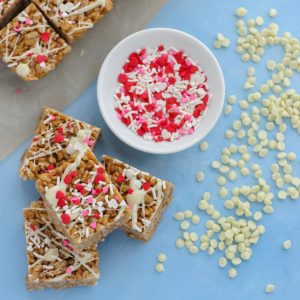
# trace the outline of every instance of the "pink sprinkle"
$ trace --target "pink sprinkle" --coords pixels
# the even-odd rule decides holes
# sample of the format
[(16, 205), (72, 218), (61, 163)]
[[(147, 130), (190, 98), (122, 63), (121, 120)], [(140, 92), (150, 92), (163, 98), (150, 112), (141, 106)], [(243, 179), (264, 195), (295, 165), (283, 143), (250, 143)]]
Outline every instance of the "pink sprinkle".
[(95, 189), (92, 189), (91, 192), (92, 195), (95, 195), (96, 193)]
[(107, 193), (109, 189), (108, 186), (104, 186), (102, 189), (103, 194), (106, 194)]
[(94, 198), (91, 196), (90, 195), (87, 199), (88, 204), (92, 204), (94, 202)]
[(64, 239), (63, 242), (63, 246), (68, 246), (69, 245), (69, 241), (66, 239)]
[(71, 274), (73, 272), (73, 268), (70, 266), (66, 268), (66, 274)]
[(57, 118), (53, 115), (50, 115), (50, 120), (53, 121)]
[(82, 216), (84, 216), (84, 217), (88, 215), (88, 210), (84, 210), (86, 209), (82, 210)]
[(30, 25), (34, 22), (30, 19), (28, 18), (27, 18), (25, 20), (25, 24)]
[(195, 99), (195, 95), (193, 94), (192, 95), (191, 94), (189, 98), (191, 99), (189, 100), (194, 100)]
[(188, 134), (193, 134), (194, 130), (195, 129), (192, 128), (188, 129)]
[(96, 222), (92, 222), (90, 225), (91, 228), (94, 229), (96, 228), (97, 224)]

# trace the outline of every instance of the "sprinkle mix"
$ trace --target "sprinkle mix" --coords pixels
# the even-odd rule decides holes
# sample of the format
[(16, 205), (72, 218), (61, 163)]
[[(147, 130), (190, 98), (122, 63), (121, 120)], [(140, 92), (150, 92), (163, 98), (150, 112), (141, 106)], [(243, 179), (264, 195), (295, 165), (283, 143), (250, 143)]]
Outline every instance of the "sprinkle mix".
[(123, 67), (123, 72), (119, 74), (118, 79), (119, 85), (115, 94), (115, 109), (120, 120), (129, 128), (134, 132), (147, 140), (152, 140), (156, 142), (178, 140), (181, 136), (192, 134), (199, 127), (201, 119), (206, 110), (209, 101), (211, 97), (208, 91), (207, 77), (197, 64), (183, 52), (171, 47), (166, 47), (161, 45), (154, 49), (146, 48), (131, 53)]

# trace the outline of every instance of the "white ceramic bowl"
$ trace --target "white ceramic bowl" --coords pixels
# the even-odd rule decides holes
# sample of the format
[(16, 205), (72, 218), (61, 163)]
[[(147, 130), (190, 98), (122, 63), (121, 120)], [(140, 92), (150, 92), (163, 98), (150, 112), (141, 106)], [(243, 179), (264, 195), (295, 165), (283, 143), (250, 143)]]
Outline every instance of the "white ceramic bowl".
[[(137, 32), (127, 37), (117, 44), (110, 52), (103, 63), (98, 77), (97, 88), (97, 94), (99, 107), (102, 115), (107, 125), (116, 136), (125, 143), (139, 150), (150, 153), (159, 154), (164, 154), (177, 152), (191, 147), (205, 137), (212, 129), (216, 123), (219, 117), (223, 107), (225, 90), (223, 74), (219, 64), (215, 57), (211, 52), (204, 44), (194, 37), (184, 32), (167, 28), (154, 28)], [(172, 46), (187, 53), (193, 60), (197, 61), (202, 70), (206, 73), (208, 80), (209, 92), (213, 95), (205, 114), (198, 129), (193, 134), (189, 135), (183, 136), (178, 140), (171, 142), (159, 142), (149, 141), (144, 139), (133, 132), (128, 128), (117, 118), (117, 114), (114, 109), (115, 101), (113, 97), (117, 86), (117, 78), (129, 54), (140, 48), (147, 47), (154, 48), (161, 44), (168, 46)]]

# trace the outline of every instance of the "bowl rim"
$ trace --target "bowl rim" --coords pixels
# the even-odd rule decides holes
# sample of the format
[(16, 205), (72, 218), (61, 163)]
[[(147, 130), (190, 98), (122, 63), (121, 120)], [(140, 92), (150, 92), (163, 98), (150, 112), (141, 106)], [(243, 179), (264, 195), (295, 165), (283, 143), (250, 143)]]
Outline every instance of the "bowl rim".
[[(97, 100), (100, 111), (103, 118), (106, 124), (112, 133), (123, 142), (133, 148), (139, 150), (143, 152), (154, 154), (168, 154), (180, 152), (187, 149), (191, 147), (205, 138), (211, 131), (215, 126), (219, 119), (224, 106), (225, 88), (225, 82), (223, 73), (220, 65), (217, 59), (210, 49), (202, 42), (197, 38), (190, 34), (183, 31), (171, 28), (165, 27), (156, 27), (154, 28), (142, 29), (131, 34), (127, 36), (117, 43), (110, 51), (105, 58), (102, 64), (98, 75), (97, 82)], [(154, 149), (148, 149), (134, 143), (129, 139), (127, 139), (117, 132), (112, 125), (110, 120), (104, 111), (103, 103), (100, 99), (100, 90), (101, 82), (104, 77), (103, 75), (107, 65), (111, 59), (114, 52), (120, 47), (121, 47), (134, 37), (150, 32), (160, 32), (158, 31), (172, 32), (176, 34), (183, 35), (188, 38), (193, 40), (201, 46), (210, 56), (214, 62), (218, 72), (220, 78), (220, 82), (222, 90), (220, 91), (221, 95), (221, 105), (218, 106), (219, 109), (216, 112), (216, 116), (211, 124), (210, 129), (202, 136), (198, 138), (189, 140), (185, 143), (181, 145), (175, 147), (171, 150), (164, 150), (163, 147), (158, 147)], [(161, 143), (157, 143), (158, 145)]]

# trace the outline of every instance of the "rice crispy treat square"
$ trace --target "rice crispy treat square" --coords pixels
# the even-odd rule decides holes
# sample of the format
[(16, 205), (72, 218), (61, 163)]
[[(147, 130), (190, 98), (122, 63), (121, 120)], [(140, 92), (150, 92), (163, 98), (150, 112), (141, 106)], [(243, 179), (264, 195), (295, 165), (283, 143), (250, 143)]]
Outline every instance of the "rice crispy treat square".
[(73, 247), (78, 250), (84, 249), (98, 242), (111, 232), (125, 224), (129, 220), (130, 216), (128, 206), (117, 189), (111, 182), (103, 167), (90, 149), (84, 149), (73, 155), (73, 161), (62, 165), (58, 168), (48, 173), (42, 174), (36, 182), (36, 186), (43, 199), (50, 219), (58, 230), (65, 234)]
[(42, 201), (36, 201), (31, 203), (30, 208), (24, 208), (24, 225), (26, 241), (28, 272), (26, 279), (27, 286), (29, 290), (38, 290), (46, 288), (62, 288), (83, 285), (95, 285), (100, 275), (98, 267), (99, 257), (96, 246), (91, 247), (79, 253), (74, 250), (65, 236), (54, 228), (53, 224), (49, 221), (47, 213)]
[(14, 14), (17, 10), (23, 6), (23, 1), (21, 0), (0, 0), (0, 27), (1, 27), (6, 24), (9, 20)]
[(123, 227), (130, 237), (145, 241), (149, 241), (152, 237), (161, 218), (163, 212), (172, 199), (173, 185), (169, 182), (158, 178), (137, 169), (114, 158), (104, 155), (102, 158), (106, 171), (109, 175), (111, 180), (119, 190), (123, 198), (124, 198), (131, 210), (131, 219)]
[(91, 28), (113, 8), (113, 0), (41, 0), (32, 0), (38, 5), (40, 9), (57, 30), (61, 33), (68, 42), (71, 43), (83, 36), (87, 30)]
[(26, 80), (36, 80), (41, 78), (47, 74), (56, 67), (66, 54), (70, 52), (71, 50), (70, 46), (54, 31), (40, 11), (36, 8), (34, 4), (31, 4), (19, 14), (0, 31), (0, 57), (8, 67), (23, 79)]
[(19, 172), (20, 177), (24, 179), (37, 179), (39, 175), (45, 172), (48, 172), (59, 166), (70, 159), (70, 157), (74, 152), (76, 147), (83, 143), (92, 148), (100, 135), (101, 135), (101, 129), (73, 118), (48, 107), (46, 107), (42, 112), (32, 143), (22, 156)]

